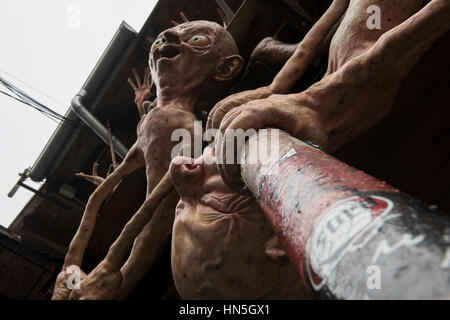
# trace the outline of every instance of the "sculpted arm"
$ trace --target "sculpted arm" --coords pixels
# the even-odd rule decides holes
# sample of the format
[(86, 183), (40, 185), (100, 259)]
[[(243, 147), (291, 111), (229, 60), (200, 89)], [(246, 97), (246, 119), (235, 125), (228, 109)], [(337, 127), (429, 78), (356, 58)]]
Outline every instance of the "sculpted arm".
[[(53, 298), (58, 299), (68, 298), (67, 293), (66, 278), (65, 273), (67, 268), (71, 266), (76, 266), (81, 267), (83, 260), (84, 253), (94, 230), (98, 213), (102, 203), (120, 182), (125, 177), (141, 167), (145, 164), (143, 156), (135, 144), (130, 150), (124, 160), (114, 172), (104, 180), (91, 196), (87, 204), (79, 227), (73, 239), (72, 240), (65, 258), (63, 268), (60, 274), (60, 281), (56, 283)], [(63, 295), (61, 291), (65, 292)]]
[(292, 57), (289, 59), (270, 85), (272, 94), (281, 94), (286, 93), (292, 88), (296, 81), (302, 77), (306, 69), (317, 55), (321, 45), (327, 37), (332, 29), (339, 21), (347, 10), (349, 4), (349, 0), (335, 0), (326, 12), (307, 34), (297, 47)]
[(117, 239), (111, 246), (105, 259), (88, 275), (81, 282), (79, 290), (75, 290), (71, 292), (69, 299), (74, 300), (95, 300), (114, 299), (123, 281), (121, 270), (123, 264), (135, 239), (152, 217), (161, 200), (169, 194), (173, 188), (172, 182), (169, 174), (167, 173), (133, 217), (126, 225)]
[[(138, 283), (147, 273), (156, 260), (160, 255), (171, 235), (175, 214), (174, 209), (178, 202), (179, 198), (174, 188), (161, 202), (157, 207), (153, 216), (135, 239), (130, 256), (121, 269), (123, 280), (122, 285), (115, 299), (123, 299), (127, 297)], [(195, 133), (194, 126), (195, 116), (191, 114), (186, 116), (182, 127), (190, 132), (190, 136), (193, 137)], [(196, 151), (192, 149), (192, 143), (183, 143), (183, 147), (179, 150), (179, 155), (184, 154), (192, 154)], [(167, 180), (166, 183), (171, 185), (171, 181)]]
[[(348, 8), (349, 0), (335, 0), (326, 12), (312, 28), (296, 48), (293, 54), (286, 63), (269, 86), (260, 88), (255, 90), (241, 92), (230, 96), (218, 103), (211, 111), (208, 120), (207, 128), (219, 128), (222, 120), (225, 114), (232, 109), (253, 100), (266, 98), (273, 94), (280, 94), (288, 92), (293, 86), (302, 76), (307, 68), (323, 49), (323, 44), (327, 42), (336, 26)], [(289, 51), (292, 50), (292, 45), (285, 55), (290, 55)]]
[[(357, 135), (361, 134), (383, 118), (391, 109), (396, 90), (401, 82), (410, 72), (418, 60), (430, 47), (438, 39), (450, 30), (450, 2), (446, 0), (433, 0), (418, 12), (394, 28), (383, 34), (369, 50), (351, 59), (337, 71), (327, 76), (303, 92), (289, 95), (274, 95), (268, 98), (250, 102), (229, 112), (223, 120), (220, 129), (225, 138), (221, 146), (222, 154), (226, 154), (226, 141), (232, 138), (233, 129), (239, 128), (245, 130), (251, 128), (256, 130), (266, 127), (277, 127), (304, 141), (310, 141), (328, 152), (333, 152)], [(231, 186), (240, 186), (238, 165), (220, 165), (223, 179)], [(361, 92), (367, 93), (365, 101), (354, 102)]]

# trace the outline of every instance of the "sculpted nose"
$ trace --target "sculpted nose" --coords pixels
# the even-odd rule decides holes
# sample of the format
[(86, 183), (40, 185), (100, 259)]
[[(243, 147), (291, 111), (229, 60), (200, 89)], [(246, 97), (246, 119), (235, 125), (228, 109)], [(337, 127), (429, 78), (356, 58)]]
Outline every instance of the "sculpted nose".
[(172, 44), (178, 44), (180, 41), (179, 35), (174, 31), (170, 29), (163, 32), (162, 36), (164, 40), (164, 42)]
[(182, 196), (191, 194), (195, 194), (195, 190), (202, 185), (204, 179), (205, 171), (203, 165), (194, 162), (195, 159), (179, 156), (172, 160), (170, 167), (170, 174), (175, 187)]

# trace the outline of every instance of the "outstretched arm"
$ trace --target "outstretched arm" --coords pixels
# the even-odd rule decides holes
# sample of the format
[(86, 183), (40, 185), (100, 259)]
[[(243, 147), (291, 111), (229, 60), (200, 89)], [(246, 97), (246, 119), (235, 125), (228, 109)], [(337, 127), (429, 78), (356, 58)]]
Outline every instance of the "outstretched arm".
[(274, 94), (280, 94), (287, 93), (303, 75), (306, 69), (317, 55), (320, 46), (327, 37), (332, 29), (339, 21), (345, 13), (349, 5), (349, 0), (334, 0), (332, 4), (326, 12), (312, 28), (300, 43), (293, 55), (286, 63), (282, 69), (277, 75), (270, 86), (271, 90)]
[(232, 109), (253, 100), (266, 98), (273, 94), (280, 94), (288, 92), (303, 75), (306, 69), (322, 49), (322, 45), (336, 25), (344, 15), (349, 5), (349, 0), (334, 0), (332, 4), (325, 13), (313, 27), (299, 44), (294, 53), (274, 79), (271, 85), (254, 90), (246, 91), (232, 95), (218, 103), (211, 111), (208, 120), (207, 129), (218, 128), (225, 114)]
[[(270, 63), (279, 64), (285, 64), (295, 53), (300, 44), (301, 43), (296, 43), (292, 44), (283, 42), (273, 37), (267, 37), (262, 40), (256, 47), (252, 53), (250, 59), (253, 60), (262, 60), (266, 61)], [(340, 20), (331, 28), (326, 37), (321, 43), (318, 47), (316, 51), (316, 58), (324, 56), (328, 53), (330, 44), (333, 37), (343, 18), (343, 15)]]
[(275, 64), (283, 64), (287, 62), (293, 55), (299, 44), (300, 43), (289, 44), (281, 41), (273, 37), (267, 37), (262, 40), (255, 48), (252, 53), (250, 57), (250, 61), (261, 60)]
[[(398, 87), (400, 82), (408, 75), (418, 60), (430, 47), (438, 39), (450, 30), (450, 0), (433, 0), (413, 16), (381, 36), (372, 48), (352, 59), (339, 69), (301, 93), (288, 95), (274, 95), (268, 98), (250, 102), (232, 110), (224, 117), (220, 129), (224, 137), (221, 145), (217, 146), (222, 154), (227, 154), (227, 141), (233, 139), (233, 130), (239, 129), (246, 130), (251, 128), (257, 130), (266, 127), (275, 127), (283, 130), (304, 141), (309, 141), (332, 153), (356, 135), (366, 131), (388, 113), (392, 105), (391, 100), (383, 101), (382, 92)], [(235, 161), (233, 165), (223, 164), (219, 165), (223, 179), (230, 187), (242, 187), (239, 167)], [(355, 104), (354, 99), (363, 88), (368, 93), (369, 88), (374, 96), (370, 96), (362, 103)], [(373, 80), (383, 78), (383, 85)], [(339, 130), (332, 131), (338, 126)]]
[(64, 267), (65, 268), (72, 265), (81, 266), (83, 259), (84, 252), (88, 244), (94, 230), (98, 212), (102, 203), (105, 199), (122, 179), (131, 173), (143, 166), (145, 163), (143, 156), (136, 146), (135, 144), (130, 150), (124, 160), (114, 172), (109, 176), (102, 183), (94, 192), (89, 199), (84, 214), (77, 232), (72, 240), (65, 258)]
[(134, 145), (129, 151), (127, 156), (117, 170), (105, 179), (103, 179), (98, 187), (90, 197), (77, 232), (72, 240), (65, 258), (63, 267), (56, 280), (52, 300), (68, 300), (73, 290), (69, 288), (68, 281), (77, 268), (81, 273), (81, 280), (85, 280), (86, 274), (80, 268), (82, 264), (85, 250), (89, 242), (96, 224), (97, 215), (101, 205), (106, 198), (120, 182), (123, 178), (140, 167), (144, 164), (142, 156), (136, 148)]
[[(130, 150), (121, 165), (107, 178), (99, 186), (90, 197), (77, 232), (72, 240), (65, 258), (63, 267), (57, 278), (52, 299), (57, 300), (67, 300), (73, 291), (68, 286), (67, 282), (71, 275), (69, 271), (70, 266), (81, 267), (85, 250), (88, 244), (94, 230), (99, 209), (105, 199), (114, 189), (122, 179), (145, 164), (143, 156), (138, 149), (135, 144)], [(84, 281), (86, 275), (82, 272), (82, 276), (80, 280)]]
[(168, 172), (141, 207), (128, 223), (122, 231), (120, 235), (110, 248), (106, 257), (94, 270), (81, 281), (79, 290), (75, 290), (70, 293), (69, 299), (74, 300), (89, 300), (114, 299), (123, 281), (121, 268), (135, 239), (144, 227), (152, 217), (154, 212), (159, 204), (166, 195), (170, 193), (173, 188), (172, 181)]

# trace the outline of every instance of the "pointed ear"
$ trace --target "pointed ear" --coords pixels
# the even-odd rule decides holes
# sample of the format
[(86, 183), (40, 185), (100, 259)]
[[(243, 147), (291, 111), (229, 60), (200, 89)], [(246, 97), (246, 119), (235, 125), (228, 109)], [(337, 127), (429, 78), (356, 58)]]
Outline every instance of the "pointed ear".
[(281, 266), (282, 266), (286, 265), (290, 263), (286, 253), (285, 251), (280, 244), (277, 236), (275, 234), (273, 237), (269, 238), (270, 239), (266, 242), (265, 249), (265, 254), (272, 260)]
[(232, 55), (234, 56), (223, 57), (218, 63), (216, 69), (216, 73), (214, 77), (215, 81), (224, 82), (229, 81), (236, 77), (242, 69), (244, 65), (244, 61), (242, 57), (238, 55)]

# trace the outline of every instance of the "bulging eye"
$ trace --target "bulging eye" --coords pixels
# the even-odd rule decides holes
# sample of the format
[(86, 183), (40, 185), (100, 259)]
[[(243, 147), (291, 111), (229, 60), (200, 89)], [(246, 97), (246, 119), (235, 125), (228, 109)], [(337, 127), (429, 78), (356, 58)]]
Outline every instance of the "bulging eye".
[(191, 45), (198, 46), (206, 46), (208, 45), (210, 41), (209, 40), (206, 36), (199, 34), (197, 35), (195, 35), (189, 39), (188, 43)]
[(153, 50), (160, 46), (164, 43), (163, 39), (159, 39), (155, 40), (152, 46), (152, 50)]

